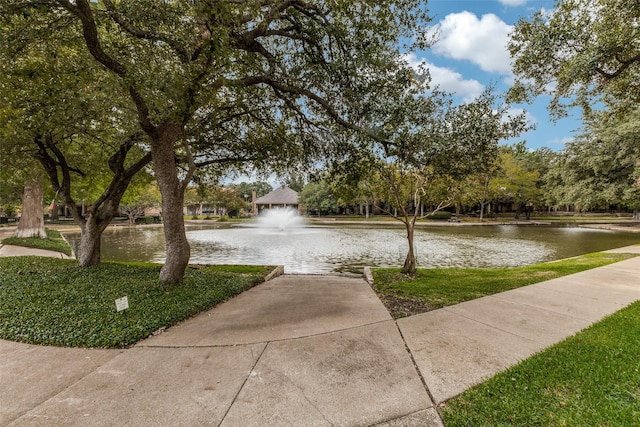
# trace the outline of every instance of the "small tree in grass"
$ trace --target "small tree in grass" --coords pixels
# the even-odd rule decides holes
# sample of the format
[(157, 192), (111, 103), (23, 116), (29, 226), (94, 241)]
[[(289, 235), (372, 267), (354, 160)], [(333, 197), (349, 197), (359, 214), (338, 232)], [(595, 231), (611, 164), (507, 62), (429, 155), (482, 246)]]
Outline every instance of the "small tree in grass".
[(426, 217), (450, 205), (456, 197), (463, 179), (471, 174), (489, 170), (497, 155), (499, 140), (517, 135), (526, 128), (523, 114), (512, 117), (507, 114), (507, 106), (499, 103), (498, 97), (489, 89), (472, 102), (454, 106), (445, 94), (429, 91), (426, 82), (420, 83), (413, 80), (405, 97), (388, 101), (375, 117), (376, 130), (383, 136), (384, 143), (375, 145), (370, 152), (368, 165), (360, 169), (364, 175), (373, 200), (382, 201), (377, 205), (405, 225), (408, 244), (408, 251), (402, 270), (406, 274), (414, 274), (417, 268), (414, 244), (414, 232), (416, 221)]

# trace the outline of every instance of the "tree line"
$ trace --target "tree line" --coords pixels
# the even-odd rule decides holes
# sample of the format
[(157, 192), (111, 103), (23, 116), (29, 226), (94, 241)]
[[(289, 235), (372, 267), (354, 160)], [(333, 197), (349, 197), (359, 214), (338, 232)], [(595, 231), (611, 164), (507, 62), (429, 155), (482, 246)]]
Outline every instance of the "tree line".
[[(423, 205), (416, 206), (411, 197), (405, 197), (404, 204), (421, 212), (421, 218), (432, 214), (436, 204), (451, 213), (478, 217), (480, 221), (500, 213), (512, 215), (516, 220), (523, 215), (529, 218), (531, 214), (546, 215), (557, 213), (630, 213), (635, 220), (640, 220), (640, 199), (638, 183), (638, 161), (640, 154), (635, 140), (638, 130), (631, 121), (610, 126), (601, 134), (591, 129), (589, 135), (581, 135), (562, 150), (557, 152), (545, 147), (534, 150), (527, 149), (525, 142), (500, 146), (498, 155), (488, 168), (465, 176), (447, 186), (445, 194), (437, 195), (443, 189), (437, 185), (424, 189)], [(397, 208), (383, 184), (384, 177), (378, 169), (372, 169), (369, 177), (354, 186), (326, 173), (322, 173), (306, 184), (300, 195), (300, 202), (310, 215), (359, 215), (367, 217), (372, 213), (397, 216)]]

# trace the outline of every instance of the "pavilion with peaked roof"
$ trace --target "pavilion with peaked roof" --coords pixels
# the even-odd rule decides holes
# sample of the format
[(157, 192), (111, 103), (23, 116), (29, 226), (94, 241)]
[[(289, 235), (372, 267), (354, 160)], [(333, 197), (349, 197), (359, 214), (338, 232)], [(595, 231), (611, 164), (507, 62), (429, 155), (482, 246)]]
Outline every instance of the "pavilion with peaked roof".
[(282, 186), (263, 196), (253, 201), (254, 213), (261, 209), (280, 207), (292, 207), (299, 210), (298, 196), (297, 192), (286, 186)]

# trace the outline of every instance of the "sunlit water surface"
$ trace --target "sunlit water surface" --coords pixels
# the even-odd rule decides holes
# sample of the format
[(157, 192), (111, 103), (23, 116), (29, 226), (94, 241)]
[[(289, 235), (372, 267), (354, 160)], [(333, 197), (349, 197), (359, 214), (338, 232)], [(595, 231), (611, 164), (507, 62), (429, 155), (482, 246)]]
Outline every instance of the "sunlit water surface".
[[(191, 246), (191, 263), (226, 264), (283, 265), (287, 273), (326, 273), (338, 271), (362, 271), (362, 266), (396, 266), (404, 262), (407, 246), (404, 228), (375, 225), (364, 225), (321, 227), (267, 228), (246, 224), (225, 228), (197, 227), (188, 228), (187, 236)], [(416, 229), (415, 240), (418, 263), (420, 267), (507, 267), (524, 265), (564, 258), (639, 243), (640, 236), (628, 233), (567, 227), (527, 226), (494, 226), (429, 227)], [(112, 228), (104, 233), (102, 255), (105, 260), (165, 262), (163, 228), (139, 228)], [(67, 235), (73, 240), (79, 236)]]

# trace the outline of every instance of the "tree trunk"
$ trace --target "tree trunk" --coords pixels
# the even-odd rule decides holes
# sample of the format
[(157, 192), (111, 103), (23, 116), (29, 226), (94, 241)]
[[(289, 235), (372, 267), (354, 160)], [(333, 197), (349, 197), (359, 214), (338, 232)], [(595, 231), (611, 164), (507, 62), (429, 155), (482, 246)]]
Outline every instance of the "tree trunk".
[(635, 208), (633, 214), (633, 219), (636, 220), (640, 220), (640, 210), (639, 208)]
[(484, 215), (484, 211), (485, 203), (483, 200), (480, 204), (480, 209), (479, 222), (483, 222)]
[(416, 259), (414, 249), (414, 225), (412, 221), (405, 223), (407, 234), (408, 245), (409, 247), (408, 251), (403, 267), (401, 271), (406, 274), (415, 274), (417, 267)]
[(166, 261), (160, 272), (160, 281), (169, 284), (181, 283), (190, 257), (190, 247), (186, 237), (183, 214), (184, 192), (179, 178), (174, 151), (174, 143), (178, 138), (181, 128), (175, 125), (158, 129), (158, 138), (153, 141), (151, 149), (153, 166), (162, 199), (161, 205), (163, 219), (166, 250)]
[(43, 201), (44, 186), (42, 178), (33, 178), (25, 181), (22, 200), (22, 211), (19, 223), (13, 237), (23, 238), (36, 237), (43, 238), (47, 237), (44, 227), (44, 216)]
[(87, 220), (83, 226), (79, 246), (76, 254), (80, 266), (89, 266), (98, 265), (101, 260), (101, 237), (103, 232), (110, 223), (114, 215), (111, 215), (105, 218), (100, 218), (97, 214), (92, 211), (87, 218)]

